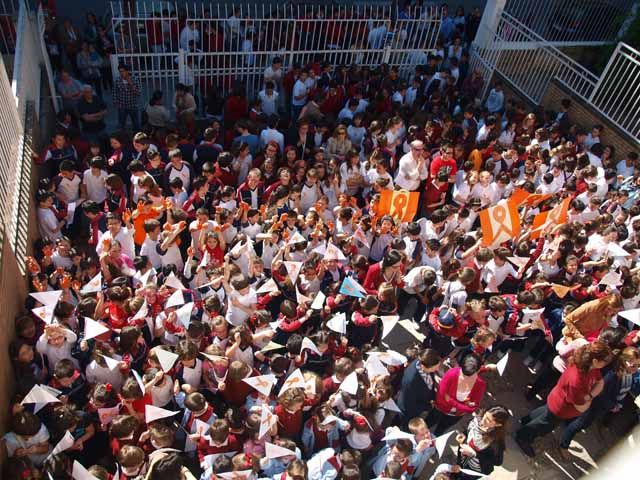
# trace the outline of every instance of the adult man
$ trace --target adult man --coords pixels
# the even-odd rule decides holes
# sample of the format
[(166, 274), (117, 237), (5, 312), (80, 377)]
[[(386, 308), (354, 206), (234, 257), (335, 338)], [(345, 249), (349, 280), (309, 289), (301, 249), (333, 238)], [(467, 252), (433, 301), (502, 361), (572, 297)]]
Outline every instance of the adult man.
[(264, 192), (264, 191), (261, 181), (261, 173), (259, 169), (251, 169), (248, 174), (246, 181), (238, 187), (237, 194), (238, 202), (244, 202), (254, 209), (258, 209)]
[(494, 87), (490, 92), (486, 102), (486, 107), (490, 113), (494, 114), (500, 112), (504, 109), (504, 99), (503, 86), (501, 81), (496, 81)]
[(106, 126), (104, 120), (107, 112), (105, 103), (100, 98), (93, 94), (93, 90), (92, 86), (87, 84), (82, 86), (82, 96), (78, 103), (78, 111), (82, 124), (82, 131), (89, 140), (98, 141), (104, 132)]
[(107, 244), (112, 240), (117, 240), (121, 246), (122, 252), (132, 259), (135, 257), (135, 250), (133, 236), (133, 229), (130, 223), (127, 223), (126, 227), (123, 226), (119, 215), (112, 212), (107, 214), (107, 231), (101, 235), (96, 246), (96, 252), (99, 256), (104, 252), (108, 251)]
[(263, 148), (267, 146), (270, 142), (275, 142), (278, 146), (281, 153), (284, 152), (285, 143), (284, 136), (281, 132), (277, 130), (278, 121), (279, 121), (278, 117), (274, 115), (268, 117), (267, 122), (267, 127), (261, 132), (260, 137), (260, 146)]
[(190, 51), (190, 42), (195, 42), (195, 46), (199, 45), (200, 39), (200, 33), (197, 28), (195, 21), (189, 21), (182, 30), (180, 34), (180, 48), (186, 51)]
[(294, 85), (292, 93), (292, 97), (291, 114), (293, 120), (297, 120), (303, 108), (307, 101), (307, 98), (309, 91), (306, 84), (306, 81), (308, 77), (308, 70), (302, 70), (297, 80)]
[(114, 86), (114, 103), (118, 111), (118, 124), (120, 129), (124, 129), (128, 115), (131, 119), (133, 130), (137, 132), (140, 128), (139, 120), (138, 103), (141, 92), (141, 86), (139, 80), (131, 75), (130, 68), (126, 65), (119, 65), (119, 72), (120, 76), (116, 79)]
[(428, 164), (424, 157), (424, 143), (419, 140), (415, 140), (410, 144), (411, 150), (400, 159), (398, 171), (395, 180), (395, 184), (401, 188), (410, 191), (415, 191), (419, 188), (421, 181), (426, 179), (429, 175)]

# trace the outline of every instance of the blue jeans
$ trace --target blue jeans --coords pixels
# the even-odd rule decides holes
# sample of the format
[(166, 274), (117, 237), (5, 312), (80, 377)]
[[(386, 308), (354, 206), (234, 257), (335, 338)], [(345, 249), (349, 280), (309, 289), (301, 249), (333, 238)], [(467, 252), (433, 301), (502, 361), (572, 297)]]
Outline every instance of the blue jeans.
[(139, 131), (140, 127), (139, 117), (139, 113), (137, 109), (118, 109), (118, 125), (120, 129), (124, 129), (126, 124), (127, 117), (131, 117), (132, 127), (133, 131), (135, 132)]

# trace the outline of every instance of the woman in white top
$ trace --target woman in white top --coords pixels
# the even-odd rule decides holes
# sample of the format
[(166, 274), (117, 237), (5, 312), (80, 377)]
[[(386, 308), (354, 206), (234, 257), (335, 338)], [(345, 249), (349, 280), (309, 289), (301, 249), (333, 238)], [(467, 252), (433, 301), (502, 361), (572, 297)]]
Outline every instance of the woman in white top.
[(477, 171), (471, 169), (467, 174), (465, 179), (458, 185), (454, 185), (453, 194), (453, 200), (459, 205), (463, 205), (467, 203), (472, 197), (472, 192), (475, 186), (479, 180), (479, 175)]
[(359, 155), (354, 150), (348, 152), (344, 163), (341, 164), (340, 169), (340, 175), (342, 180), (341, 185), (341, 190), (351, 196), (355, 195), (364, 187), (366, 174), (360, 161)]
[(235, 157), (232, 162), (232, 167), (234, 171), (238, 173), (238, 183), (239, 185), (245, 182), (248, 173), (251, 168), (253, 163), (253, 159), (251, 154), (249, 146), (246, 142), (242, 142), (239, 146)]
[[(238, 326), (244, 324), (254, 312), (257, 302), (257, 296), (255, 290), (250, 287), (246, 279), (244, 278), (233, 278), (230, 282), (225, 279), (224, 284), (229, 300), (225, 318), (228, 323), (234, 326)], [(228, 265), (225, 265), (225, 277), (229, 275)]]

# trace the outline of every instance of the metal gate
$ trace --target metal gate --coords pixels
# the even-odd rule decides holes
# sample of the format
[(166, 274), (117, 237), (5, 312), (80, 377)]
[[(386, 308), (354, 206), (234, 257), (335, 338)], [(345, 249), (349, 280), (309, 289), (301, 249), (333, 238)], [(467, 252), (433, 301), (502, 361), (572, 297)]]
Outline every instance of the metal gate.
[(398, 11), (388, 6), (287, 5), (246, 4), (224, 5), (213, 3), (186, 4), (175, 2), (136, 1), (132, 9), (121, 2), (111, 2), (115, 49), (111, 59), (115, 77), (118, 63), (127, 63), (145, 85), (147, 93), (156, 88), (171, 93), (178, 82), (193, 84), (196, 95), (202, 98), (229, 90), (230, 86), (241, 82), (250, 99), (262, 88), (264, 70), (277, 57), (282, 58), (285, 72), (295, 63), (305, 65), (319, 59), (335, 66), (352, 64), (373, 68), (385, 63), (399, 68), (401, 75), (407, 77), (416, 64), (426, 63), (427, 53), (435, 48), (440, 28), (440, 8), (425, 7), (416, 18), (399, 18)]

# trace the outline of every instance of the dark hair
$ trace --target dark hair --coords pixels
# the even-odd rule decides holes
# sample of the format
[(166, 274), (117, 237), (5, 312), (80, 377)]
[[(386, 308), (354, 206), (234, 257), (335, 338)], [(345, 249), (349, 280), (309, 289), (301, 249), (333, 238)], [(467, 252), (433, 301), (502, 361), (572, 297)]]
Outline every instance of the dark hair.
[(471, 376), (479, 371), (482, 365), (482, 360), (480, 356), (472, 352), (469, 352), (462, 357), (460, 364), (463, 375), (467, 376)]

